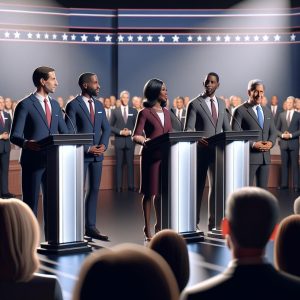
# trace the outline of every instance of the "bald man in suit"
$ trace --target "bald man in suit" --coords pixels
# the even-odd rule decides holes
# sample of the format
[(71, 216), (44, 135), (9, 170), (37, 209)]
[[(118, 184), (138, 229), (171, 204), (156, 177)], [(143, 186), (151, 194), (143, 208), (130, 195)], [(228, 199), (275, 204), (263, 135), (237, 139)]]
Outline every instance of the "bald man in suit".
[[(211, 71), (206, 77), (203, 83), (205, 90), (205, 92), (189, 102), (187, 109), (186, 121), (185, 126), (185, 131), (203, 131), (204, 137), (210, 137), (223, 131), (231, 131), (231, 129), (227, 115), (225, 103), (222, 99), (216, 97), (215, 92), (219, 86), (219, 75)], [(205, 142), (199, 142), (197, 149), (197, 213), (196, 211), (197, 225), (200, 221), (200, 209), (207, 174), (209, 181), (209, 212), (208, 229), (212, 230), (215, 226), (215, 151), (209, 147)]]

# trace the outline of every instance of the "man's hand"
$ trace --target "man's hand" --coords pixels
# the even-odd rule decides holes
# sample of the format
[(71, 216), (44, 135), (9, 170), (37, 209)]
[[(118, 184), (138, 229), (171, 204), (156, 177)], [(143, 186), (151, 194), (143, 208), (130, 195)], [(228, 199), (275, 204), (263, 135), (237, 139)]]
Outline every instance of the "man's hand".
[(88, 152), (94, 155), (95, 156), (101, 156), (99, 155), (103, 154), (104, 150), (103, 152), (103, 148), (99, 147), (101, 146), (95, 145), (90, 147)]
[(100, 150), (102, 155), (106, 150), (106, 148), (104, 144), (100, 144), (102, 145), (97, 146), (99, 150), (99, 152)]
[(29, 140), (25, 142), (24, 145), (24, 149), (29, 149), (33, 151), (39, 151), (41, 150), (41, 146), (34, 140)]
[(124, 129), (120, 131), (120, 135), (125, 136), (129, 136), (131, 133), (129, 129), (128, 128), (124, 128)]
[(290, 133), (287, 131), (285, 131), (282, 135), (282, 139), (286, 139), (287, 140), (291, 138)]
[(6, 132), (5, 132), (0, 135), (0, 139), (7, 140), (9, 139), (9, 134)]
[(264, 152), (269, 151), (272, 147), (272, 142), (268, 141), (257, 141), (253, 146), (253, 148), (257, 150), (257, 151)]
[(199, 146), (203, 146), (207, 147), (208, 145), (208, 141), (204, 138), (202, 138), (199, 140), (198, 141)]

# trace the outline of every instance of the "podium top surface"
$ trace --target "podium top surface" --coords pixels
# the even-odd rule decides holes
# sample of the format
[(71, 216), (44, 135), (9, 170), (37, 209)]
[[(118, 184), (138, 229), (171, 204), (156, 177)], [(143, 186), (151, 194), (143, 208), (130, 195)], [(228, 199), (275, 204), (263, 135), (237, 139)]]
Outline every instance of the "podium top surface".
[(225, 131), (223, 132), (210, 137), (207, 140), (209, 144), (213, 146), (213, 145), (222, 143), (226, 143), (236, 141), (244, 141), (257, 140), (259, 137), (259, 131), (257, 130), (247, 130), (243, 131)]
[(199, 139), (204, 137), (204, 133), (200, 131), (189, 131), (185, 132), (174, 132), (166, 133), (162, 135), (155, 138), (147, 143), (147, 147), (154, 147), (157, 145), (161, 145), (162, 143), (166, 143), (170, 144), (180, 142), (194, 142), (199, 140)]
[(93, 142), (93, 135), (95, 134), (55, 134), (47, 137), (39, 141), (40, 146), (43, 147), (53, 146), (66, 145), (79, 145), (92, 144)]

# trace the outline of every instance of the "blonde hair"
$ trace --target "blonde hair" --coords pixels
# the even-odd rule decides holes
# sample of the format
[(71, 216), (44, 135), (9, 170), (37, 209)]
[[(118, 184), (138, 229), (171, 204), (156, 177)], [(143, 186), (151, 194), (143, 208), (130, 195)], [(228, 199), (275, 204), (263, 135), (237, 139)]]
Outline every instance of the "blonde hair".
[(39, 268), (39, 261), (36, 250), (39, 240), (39, 230), (38, 223), (31, 209), (23, 202), (17, 199), (12, 199), (6, 200), (0, 199), (0, 277), (0, 281), (12, 281), (25, 282), (31, 279), (32, 275)]

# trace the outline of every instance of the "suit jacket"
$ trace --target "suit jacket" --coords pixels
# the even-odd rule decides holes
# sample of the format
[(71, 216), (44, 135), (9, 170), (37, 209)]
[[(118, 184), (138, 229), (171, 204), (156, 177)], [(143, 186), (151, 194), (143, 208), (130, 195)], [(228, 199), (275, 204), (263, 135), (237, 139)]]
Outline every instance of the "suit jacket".
[[(277, 108), (275, 116), (273, 116), (275, 125), (277, 128), (277, 124), (280, 113), (284, 111), (283, 110), (281, 106), (277, 105)], [(271, 111), (271, 105), (267, 107), (270, 109)]]
[(225, 104), (223, 100), (217, 97), (218, 105), (218, 120), (216, 126), (214, 124), (211, 113), (205, 101), (205, 98), (201, 95), (200, 95), (189, 102), (187, 109), (186, 119), (185, 126), (185, 131), (203, 131), (206, 138), (222, 132), (223, 131), (231, 131), (230, 124), (227, 115)]
[(12, 299), (17, 300), (26, 299), (37, 300), (41, 299), (46, 300), (63, 300), (62, 292), (61, 287), (56, 277), (50, 275), (34, 274), (31, 280), (27, 282), (0, 282), (0, 290), (1, 300), (10, 300)]
[[(236, 108), (233, 115), (232, 122), (232, 129), (236, 131), (249, 130), (259, 130), (259, 137), (257, 141), (271, 141), (274, 146), (276, 140), (277, 132), (275, 126), (273, 117), (271, 111), (265, 107), (261, 107), (264, 115), (264, 119), (263, 130), (259, 125), (257, 116), (253, 110), (253, 106), (248, 103), (250, 102), (245, 102)], [(270, 156), (270, 151), (264, 152), (260, 152), (252, 147), (254, 142), (250, 142), (250, 164), (270, 164), (271, 159)]]
[(115, 147), (122, 148), (133, 148), (134, 144), (131, 138), (131, 135), (127, 136), (122, 136), (120, 135), (120, 131), (125, 128), (127, 128), (132, 131), (133, 131), (135, 124), (137, 116), (137, 112), (136, 108), (128, 107), (128, 116), (127, 121), (125, 124), (121, 109), (120, 107), (117, 108), (111, 111), (111, 116), (110, 121), (111, 131), (114, 133), (115, 137)]
[(186, 109), (184, 108), (182, 112), (181, 118), (179, 119), (176, 114), (176, 109), (171, 107), (170, 112), (171, 119), (173, 131), (182, 131), (184, 130), (184, 126), (186, 117)]
[(298, 299), (300, 291), (300, 278), (276, 271), (272, 265), (267, 263), (251, 265), (238, 265), (234, 263), (222, 273), (198, 284), (183, 291), (181, 300), (187, 300), (199, 299), (203, 300), (220, 299), (252, 299)]
[[(38, 141), (52, 134), (64, 133), (65, 134), (69, 132), (62, 116), (61, 110), (57, 102), (57, 101), (50, 99), (50, 103), (52, 111), (51, 114), (51, 122), (50, 129), (48, 126), (45, 113), (37, 98), (32, 94), (18, 103), (15, 110), (10, 137), (11, 142), (22, 148), (23, 148), (24, 142), (28, 140), (33, 140)], [(26, 149), (22, 149), (20, 160), (21, 164), (30, 164), (38, 166), (46, 166), (46, 150), (38, 151), (34, 151), (24, 148)]]
[(90, 145), (84, 145), (84, 157), (85, 161), (103, 161), (103, 155), (99, 156), (95, 156), (88, 152), (89, 147), (93, 145), (97, 145), (104, 144), (107, 149), (110, 133), (111, 132), (110, 128), (103, 105), (100, 101), (94, 100), (95, 109), (95, 113), (94, 126), (91, 120), (89, 111), (81, 95), (79, 95), (67, 104), (66, 109), (66, 113), (70, 117), (66, 119), (66, 123), (70, 131), (73, 132), (72, 125), (69, 119), (70, 118), (72, 121), (77, 130), (77, 133), (94, 133), (93, 143)]
[[(4, 119), (4, 127), (0, 122), (0, 134), (2, 134), (5, 132), (7, 132), (9, 134), (10, 134), (12, 119), (11, 121), (11, 117), (9, 113), (3, 111)], [(7, 140), (0, 139), (0, 154), (2, 153), (6, 153), (10, 151), (11, 147), (9, 139)]]
[[(280, 113), (277, 123), (278, 135), (280, 137), (279, 144), (280, 148), (287, 150), (285, 149), (295, 150), (299, 149), (300, 124), (300, 113), (295, 111), (294, 112), (289, 127), (286, 120), (287, 116), (287, 111), (283, 111), (285, 112)], [(282, 139), (281, 138), (282, 134), (286, 131), (287, 131), (292, 134), (292, 138), (288, 140)]]

